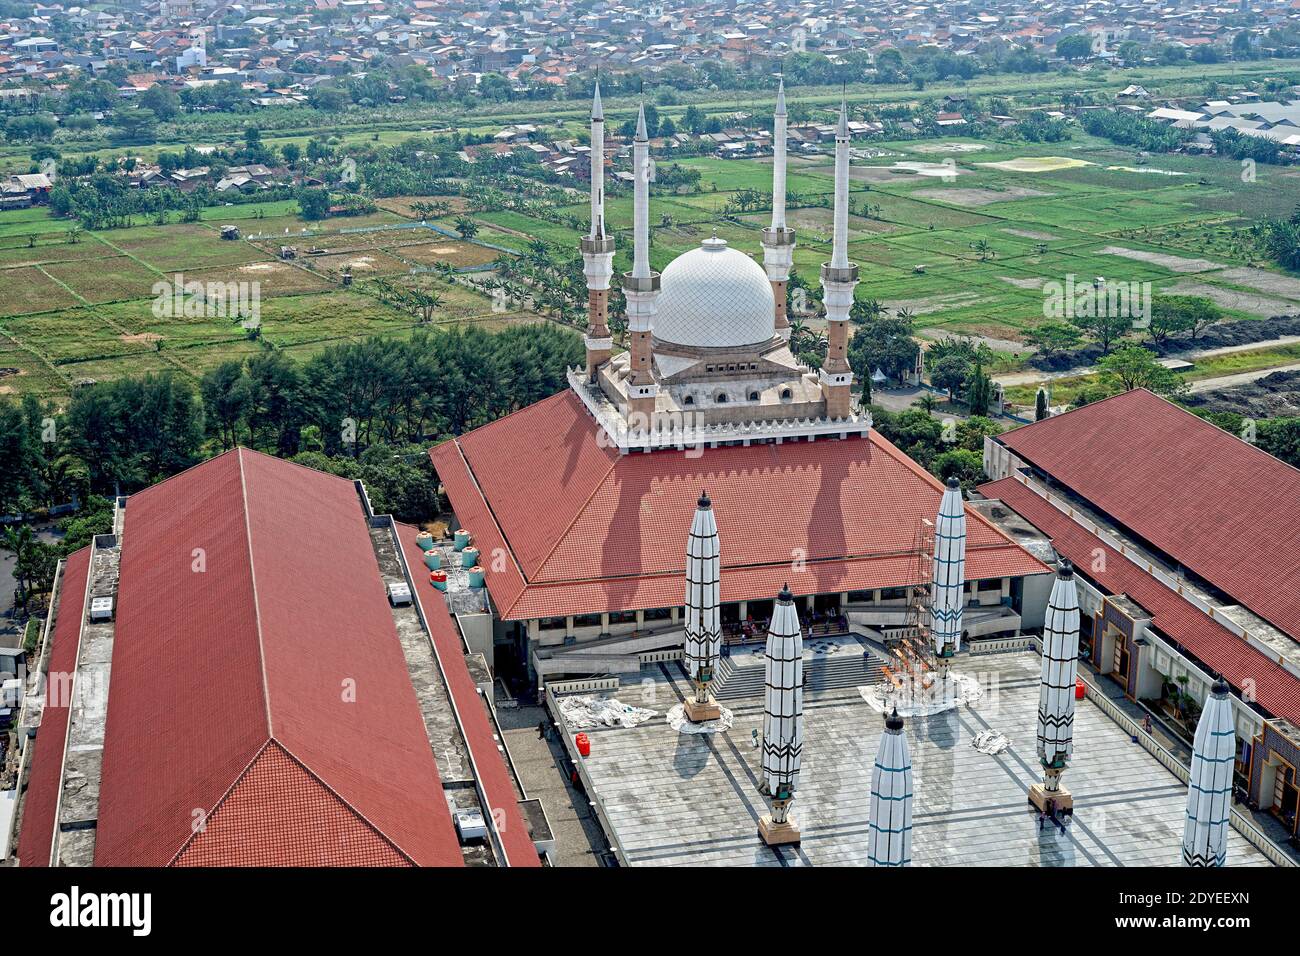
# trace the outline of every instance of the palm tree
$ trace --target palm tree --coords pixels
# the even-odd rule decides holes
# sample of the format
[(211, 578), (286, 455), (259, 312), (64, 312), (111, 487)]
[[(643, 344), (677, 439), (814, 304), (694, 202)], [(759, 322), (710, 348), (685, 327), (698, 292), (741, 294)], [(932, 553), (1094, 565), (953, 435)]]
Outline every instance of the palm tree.
[(937, 406), (937, 400), (932, 393), (926, 391), (912, 403), (914, 407), (924, 410), (927, 414), (932, 413)]

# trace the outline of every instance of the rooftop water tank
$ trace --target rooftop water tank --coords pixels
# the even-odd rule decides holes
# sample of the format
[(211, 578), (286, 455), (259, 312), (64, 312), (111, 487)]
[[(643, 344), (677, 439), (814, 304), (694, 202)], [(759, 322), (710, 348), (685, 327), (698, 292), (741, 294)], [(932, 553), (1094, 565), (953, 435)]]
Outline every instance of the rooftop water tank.
[(432, 570), (429, 575), (429, 580), (433, 587), (444, 592), (447, 590), (447, 576), (445, 572), (438, 570)]
[(441, 554), (435, 550), (425, 550), (423, 559), (426, 567), (432, 570), (439, 568), (442, 563)]
[(462, 553), (462, 568), (472, 568), (478, 564), (479, 550), (475, 547), (469, 545)]
[(415, 540), (418, 547), (423, 551), (431, 550), (433, 546), (434, 538), (430, 532), (426, 531), (421, 531), (416, 536)]
[(471, 588), (481, 588), (485, 586), (485, 578), (484, 569), (480, 566), (476, 566), (470, 568), (468, 572), (468, 583)]
[(471, 540), (471, 533), (465, 529), (459, 529), (454, 532), (454, 547), (456, 551), (462, 551), (468, 546)]

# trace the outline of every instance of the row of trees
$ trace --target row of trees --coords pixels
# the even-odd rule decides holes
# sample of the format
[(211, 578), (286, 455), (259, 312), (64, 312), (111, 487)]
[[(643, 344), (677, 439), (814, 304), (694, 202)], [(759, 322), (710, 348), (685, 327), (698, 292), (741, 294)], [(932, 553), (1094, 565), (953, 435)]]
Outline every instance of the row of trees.
[(1203, 297), (1183, 295), (1152, 296), (1150, 312), (1143, 322), (1137, 322), (1129, 312), (1098, 310), (1105, 314), (1071, 316), (1066, 320), (1048, 320), (1027, 331), (1024, 339), (1046, 358), (1078, 348), (1090, 342), (1099, 347), (1102, 355), (1107, 355), (1119, 344), (1135, 333), (1139, 334), (1152, 344), (1161, 345), (1174, 338), (1186, 337), (1194, 341), (1209, 327), (1222, 319), (1222, 311), (1211, 301)]
[[(495, 334), (474, 328), (435, 332), (419, 329), (407, 340), (372, 338), (327, 348), (305, 364), (296, 364), (278, 352), (268, 351), (221, 364), (204, 375), (198, 387), (170, 373), (120, 379), (78, 389), (63, 410), (26, 396), (20, 404), (0, 396), (0, 513), (39, 511), (75, 497), (131, 493), (176, 473), (207, 456), (240, 444), (287, 458), (303, 453), (360, 459), (369, 448), (384, 447), (388, 460), (410, 446), (421, 446), (487, 422), (550, 395), (563, 386), (565, 367), (582, 363), (581, 338), (554, 325), (515, 325)], [(402, 501), (429, 500), (406, 490), (388, 495), (379, 481), (376, 496), (409, 521), (432, 516), (408, 511)]]

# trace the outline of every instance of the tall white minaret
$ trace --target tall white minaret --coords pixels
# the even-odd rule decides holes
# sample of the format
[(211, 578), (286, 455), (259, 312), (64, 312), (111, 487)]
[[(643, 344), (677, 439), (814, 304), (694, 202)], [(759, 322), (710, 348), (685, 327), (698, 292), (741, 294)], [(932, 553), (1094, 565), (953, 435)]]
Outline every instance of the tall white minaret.
[(854, 290), (858, 281), (858, 267), (848, 259), (849, 134), (846, 103), (842, 102), (835, 140), (835, 187), (833, 249), (831, 261), (822, 265), (821, 272), (823, 298), (828, 326), (828, 355), (819, 373), (828, 418), (844, 418), (850, 414), (853, 375), (847, 360), (847, 347), (849, 316), (854, 300)]
[(612, 340), (608, 326), (608, 300), (613, 267), (614, 239), (606, 233), (604, 218), (604, 117), (598, 81), (595, 87), (591, 118), (590, 233), (580, 241), (588, 293), (588, 329), (585, 339), (587, 380), (595, 383), (598, 368), (609, 359), (612, 349)]
[(931, 606), (931, 634), (936, 656), (939, 660), (941, 677), (946, 680), (950, 661), (959, 649), (963, 625), (965, 574), (966, 519), (960, 484), (956, 478), (950, 478), (940, 503), (935, 529)]
[(790, 334), (786, 300), (786, 290), (792, 265), (795, 243), (795, 232), (786, 226), (787, 115), (783, 79), (779, 85), (774, 121), (773, 142), (773, 185), (771, 226), (763, 231), (762, 240), (765, 269), (772, 286), (775, 303), (775, 331), (788, 341)]
[(647, 430), (652, 427), (657, 389), (652, 370), (651, 334), (660, 288), (660, 275), (649, 268), (649, 184), (651, 172), (649, 146), (643, 103), (639, 110), (633, 150), (634, 194), (634, 268), (623, 276), (622, 285), (627, 305), (628, 328), (630, 339), (630, 374), (627, 380), (628, 412), (629, 428)]
[(1200, 716), (1194, 738), (1182, 850), (1183, 865), (1194, 867), (1221, 867), (1227, 864), (1227, 830), (1229, 823), (1236, 742), (1229, 684), (1219, 677), (1214, 683)]
[(911, 865), (911, 850), (913, 794), (913, 775), (909, 749), (904, 729), (904, 722), (895, 709), (886, 719), (885, 729), (881, 737), (873, 770), (869, 816), (868, 865), (879, 867), (899, 867)]
[(760, 817), (759, 834), (769, 846), (800, 842), (800, 832), (789, 811), (799, 780), (803, 742), (803, 651), (801, 630), (793, 596), (786, 584), (777, 596), (766, 645), (765, 666), (766, 689), (762, 749), (763, 788), (772, 802), (772, 813)]
[(721, 649), (720, 594), (720, 543), (712, 503), (707, 494), (702, 491), (691, 525), (687, 547), (684, 662), (693, 687), (693, 695), (684, 704), (685, 716), (694, 723), (719, 718), (721, 711), (709, 688)]
[(1038, 754), (1043, 771), (1043, 781), (1030, 789), (1029, 800), (1040, 810), (1049, 814), (1072, 813), (1072, 795), (1059, 783), (1073, 750), (1073, 731), (1079, 640), (1080, 614), (1077, 591), (1070, 562), (1062, 560), (1049, 597), (1043, 635), (1040, 692), (1038, 715)]

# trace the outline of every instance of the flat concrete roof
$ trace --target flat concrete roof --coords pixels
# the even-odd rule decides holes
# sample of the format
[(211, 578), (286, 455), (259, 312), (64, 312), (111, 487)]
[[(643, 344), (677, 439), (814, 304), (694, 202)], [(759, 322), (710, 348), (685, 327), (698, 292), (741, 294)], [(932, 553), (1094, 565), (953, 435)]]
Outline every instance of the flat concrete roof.
[[(1028, 788), (1042, 777), (1035, 749), (1040, 659), (1033, 651), (958, 656), (953, 670), (979, 678), (985, 694), (978, 702), (928, 718), (907, 718), (906, 729), (914, 767), (913, 865), (1048, 866), (1179, 866), (1187, 788), (1090, 701), (1077, 702), (1074, 758), (1062, 781), (1075, 797), (1075, 817), (1062, 831), (1050, 823), (1042, 829), (1027, 800)], [(800, 785), (792, 811), (804, 836), (799, 847), (769, 848), (757, 836), (758, 817), (769, 809), (758, 792), (759, 756), (751, 735), (762, 726), (762, 699), (758, 695), (724, 701), (736, 720), (730, 732), (706, 737), (673, 732), (662, 715), (688, 691), (679, 663), (649, 665), (611, 696), (661, 714), (638, 727), (588, 730), (592, 753), (583, 763), (630, 865), (865, 865), (867, 858), (871, 773), (884, 720), (853, 687), (805, 693), (805, 750)], [(1229, 831), (1229, 866), (1270, 864), (1236, 832)], [(990, 757), (972, 748), (973, 736), (990, 728), (1008, 736), (1010, 749)]]

